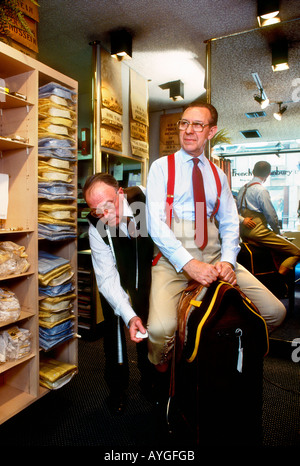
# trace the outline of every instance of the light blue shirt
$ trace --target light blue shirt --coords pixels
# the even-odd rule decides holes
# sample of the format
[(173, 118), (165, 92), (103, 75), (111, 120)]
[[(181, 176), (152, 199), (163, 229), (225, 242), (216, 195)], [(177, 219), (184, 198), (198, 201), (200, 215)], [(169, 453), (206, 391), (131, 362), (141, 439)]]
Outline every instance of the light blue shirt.
[[(177, 271), (181, 271), (184, 265), (194, 257), (183, 247), (181, 242), (175, 236), (166, 223), (166, 204), (168, 169), (167, 156), (158, 159), (153, 162), (148, 175), (146, 200), (147, 204), (147, 217), (149, 234), (162, 253), (171, 263)], [(235, 267), (237, 255), (240, 249), (239, 244), (239, 220), (236, 205), (230, 190), (225, 173), (217, 167), (221, 182), (222, 188), (220, 200), (220, 206), (216, 218), (219, 223), (219, 229), (221, 240), (221, 261), (228, 261)], [(192, 172), (193, 166), (192, 157), (181, 148), (175, 155), (175, 187), (173, 207), (173, 212), (179, 219), (194, 220), (194, 204), (192, 180)], [(215, 178), (209, 162), (203, 153), (199, 158), (199, 167), (203, 175), (208, 217), (210, 216), (214, 208), (217, 197), (217, 190)]]
[(243, 201), (243, 205), (241, 207), (241, 203), (245, 187), (242, 187), (239, 192), (237, 198), (237, 203), (239, 212), (241, 212), (241, 208), (246, 208), (252, 211), (262, 213), (265, 217), (267, 222), (275, 233), (280, 233), (280, 230), (278, 222), (278, 217), (275, 210), (271, 200), (269, 192), (262, 184), (262, 180), (257, 177), (253, 177), (253, 179), (245, 186), (247, 186), (253, 183), (258, 183), (251, 186), (247, 188), (245, 196)]

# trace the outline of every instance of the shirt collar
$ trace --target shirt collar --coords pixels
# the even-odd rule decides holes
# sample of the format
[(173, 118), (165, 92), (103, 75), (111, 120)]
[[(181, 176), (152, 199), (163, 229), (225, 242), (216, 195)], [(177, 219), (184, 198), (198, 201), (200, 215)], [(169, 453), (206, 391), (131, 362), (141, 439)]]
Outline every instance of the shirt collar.
[(254, 176), (253, 178), (248, 184), (256, 183), (263, 184), (263, 181), (259, 178)]
[(127, 225), (127, 217), (133, 218), (133, 212), (126, 198), (124, 198), (123, 201), (123, 216), (121, 222), (122, 223), (126, 223)]
[[(186, 163), (190, 161), (190, 160), (194, 157), (189, 154), (182, 148), (178, 151), (184, 163)], [(197, 157), (202, 164), (205, 164), (205, 157), (204, 152), (199, 156)]]

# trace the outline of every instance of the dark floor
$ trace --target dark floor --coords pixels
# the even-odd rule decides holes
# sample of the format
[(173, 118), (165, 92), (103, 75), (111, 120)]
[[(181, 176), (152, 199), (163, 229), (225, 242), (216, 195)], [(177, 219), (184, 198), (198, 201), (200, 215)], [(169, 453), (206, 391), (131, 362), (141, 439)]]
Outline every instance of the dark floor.
[[(5, 423), (0, 426), (0, 447), (14, 446), (18, 447), (29, 446), (88, 446), (101, 447), (105, 454), (113, 449), (121, 451), (134, 451), (141, 448), (153, 448), (158, 445), (162, 448), (178, 449), (179, 444), (172, 439), (163, 439), (157, 427), (153, 402), (146, 399), (140, 391), (135, 349), (132, 343), (128, 344), (131, 369), (131, 377), (127, 409), (122, 416), (111, 416), (106, 403), (107, 391), (103, 376), (104, 365), (103, 350), (103, 338), (93, 341), (79, 339), (79, 373), (65, 386), (58, 390), (53, 391)], [(263, 447), (300, 447), (300, 380), (299, 376), (300, 360), (300, 344), (297, 352), (297, 346), (293, 347), (291, 341), (300, 336), (300, 312), (298, 306), (292, 315), (288, 317), (283, 327), (275, 332), (275, 338), (271, 340), (271, 350), (264, 363), (263, 412)]]

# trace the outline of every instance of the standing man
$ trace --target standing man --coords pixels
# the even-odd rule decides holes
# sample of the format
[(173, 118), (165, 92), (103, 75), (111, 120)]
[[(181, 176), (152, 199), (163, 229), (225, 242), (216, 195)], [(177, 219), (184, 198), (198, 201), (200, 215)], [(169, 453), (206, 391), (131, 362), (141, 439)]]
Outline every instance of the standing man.
[[(129, 328), (131, 340), (137, 342), (138, 366), (140, 370), (142, 387), (149, 384), (150, 374), (150, 366), (147, 355), (147, 340), (135, 337), (138, 331), (145, 334), (148, 314), (150, 284), (151, 280), (151, 265), (153, 253), (153, 244), (147, 233), (145, 213), (145, 195), (141, 188), (134, 187), (122, 189), (113, 176), (103, 173), (98, 173), (88, 178), (83, 189), (83, 194), (87, 203), (91, 210), (88, 219), (90, 223), (89, 230), (89, 237), (93, 266), (98, 287), (100, 293), (105, 323), (104, 345), (105, 355), (105, 378), (110, 391), (110, 406), (114, 413), (121, 413), (124, 408), (125, 394), (128, 386), (129, 372), (125, 338), (123, 325), (120, 325), (120, 316)], [(118, 342), (121, 337), (122, 343), (122, 349), (118, 348)]]
[(300, 249), (280, 235), (280, 231), (277, 213), (274, 208), (268, 191), (263, 185), (271, 173), (271, 165), (265, 161), (258, 161), (253, 168), (253, 179), (240, 189), (237, 198), (238, 209), (240, 216), (240, 233), (243, 240), (248, 240), (258, 246), (270, 248), (275, 253), (278, 264), (278, 272), (285, 276), (297, 263), (300, 259)]
[[(166, 206), (168, 171), (167, 156), (154, 161), (150, 169), (147, 185), (147, 212), (149, 233), (163, 255), (152, 269), (152, 281), (148, 324), (149, 340), (149, 358), (159, 372), (166, 373), (177, 326), (177, 308), (181, 293), (186, 287), (189, 280), (193, 279), (207, 287), (218, 278), (240, 286), (241, 290), (253, 301), (266, 321), (269, 331), (283, 322), (286, 312), (285, 307), (277, 298), (243, 267), (235, 262), (239, 248), (239, 220), (235, 202), (232, 195), (224, 172), (217, 168), (221, 183), (220, 205), (214, 221), (209, 220), (216, 204), (217, 194), (216, 181), (209, 161), (204, 154), (205, 143), (217, 133), (217, 111), (212, 105), (201, 103), (185, 110), (178, 124), (181, 149), (175, 153), (175, 185), (173, 203), (173, 215), (171, 229), (166, 222)], [(196, 172), (199, 168), (204, 182), (205, 199), (195, 205), (193, 183), (193, 172), (194, 164)], [(195, 226), (195, 211), (205, 213), (205, 217)], [(205, 232), (199, 231), (206, 225)], [(196, 239), (200, 236), (200, 244)], [(199, 180), (196, 186), (201, 185)]]

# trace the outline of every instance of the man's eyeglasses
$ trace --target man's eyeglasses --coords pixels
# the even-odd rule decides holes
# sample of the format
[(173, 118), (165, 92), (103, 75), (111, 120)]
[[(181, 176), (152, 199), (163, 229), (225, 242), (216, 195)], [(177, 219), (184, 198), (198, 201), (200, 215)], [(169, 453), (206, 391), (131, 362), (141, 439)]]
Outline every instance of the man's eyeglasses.
[(106, 203), (100, 204), (97, 207), (97, 208), (90, 209), (90, 212), (93, 217), (100, 219), (104, 217), (106, 215), (110, 213), (115, 211), (115, 204), (117, 197), (117, 193), (114, 199), (115, 200), (104, 202)]
[(211, 125), (209, 124), (204, 124), (198, 121), (190, 122), (186, 120), (179, 120), (177, 123), (178, 129), (183, 131), (187, 130), (190, 125), (192, 126), (194, 131), (197, 132), (203, 132), (203, 131), (205, 127)]

